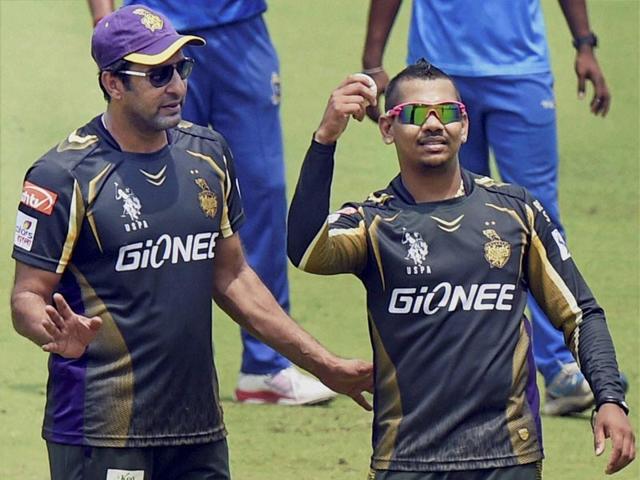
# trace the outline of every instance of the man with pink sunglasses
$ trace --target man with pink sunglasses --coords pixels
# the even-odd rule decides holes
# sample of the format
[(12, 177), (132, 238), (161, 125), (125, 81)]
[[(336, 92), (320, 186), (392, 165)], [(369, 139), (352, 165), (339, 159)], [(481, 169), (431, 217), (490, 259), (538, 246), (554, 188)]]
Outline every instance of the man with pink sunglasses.
[(374, 410), (370, 480), (533, 480), (541, 478), (543, 450), (531, 322), (524, 314), (530, 290), (556, 328), (560, 328), (594, 391), (597, 412), (593, 425), (596, 455), (603, 454), (606, 437), (611, 438), (612, 452), (605, 472), (613, 474), (635, 458), (635, 442), (613, 346), (602, 311), (577, 269), (562, 235), (541, 204), (522, 187), (498, 183), (487, 177), (476, 175), (460, 167), (458, 152), (468, 136), (469, 118), (454, 82), (443, 72), (423, 60), (404, 69), (387, 85), (385, 112), (378, 122), (383, 141), (395, 146), (400, 172), (387, 187), (369, 195), (365, 201), (348, 203), (328, 216), (335, 146), (351, 118), (363, 120), (367, 106), (376, 104), (375, 82), (361, 73), (348, 77), (333, 93), (305, 158), (290, 209), (288, 225), (288, 251), (291, 261), (302, 270), (319, 274), (353, 273), (365, 286), (374, 365)]
[[(462, 167), (481, 175), (490, 175), (489, 161), (491, 152), (502, 180), (524, 186), (539, 200), (564, 236), (558, 201), (558, 171), (559, 159), (553, 79), (541, 0), (415, 0), (410, 3), (412, 8), (409, 32), (407, 62), (412, 63), (424, 56), (452, 76), (471, 114), (470, 135), (459, 156)], [(594, 404), (594, 397), (570, 352), (564, 345), (562, 335), (547, 322), (539, 305), (531, 297), (528, 305), (533, 321), (535, 362), (545, 382), (544, 414), (563, 415), (581, 412)], [(593, 84), (593, 95), (589, 105), (592, 114), (606, 116), (610, 106), (611, 96), (595, 54), (598, 39), (590, 27), (585, 0), (558, 0), (572, 35), (576, 51), (575, 62), (579, 98), (585, 98), (587, 83)], [(383, 53), (402, 0), (370, 0), (366, 39), (362, 59), (363, 71), (372, 76), (381, 95), (384, 91), (389, 79), (383, 65)], [(376, 121), (377, 111), (374, 107), (367, 112)]]

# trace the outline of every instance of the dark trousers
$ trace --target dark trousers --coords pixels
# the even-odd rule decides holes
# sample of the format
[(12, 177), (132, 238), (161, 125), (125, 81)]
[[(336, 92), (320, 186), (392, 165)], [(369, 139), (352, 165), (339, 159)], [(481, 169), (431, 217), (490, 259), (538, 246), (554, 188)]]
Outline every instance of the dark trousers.
[(51, 476), (51, 480), (226, 480), (230, 478), (227, 441), (223, 440), (203, 444), (161, 447), (124, 448), (85, 447), (47, 442)]

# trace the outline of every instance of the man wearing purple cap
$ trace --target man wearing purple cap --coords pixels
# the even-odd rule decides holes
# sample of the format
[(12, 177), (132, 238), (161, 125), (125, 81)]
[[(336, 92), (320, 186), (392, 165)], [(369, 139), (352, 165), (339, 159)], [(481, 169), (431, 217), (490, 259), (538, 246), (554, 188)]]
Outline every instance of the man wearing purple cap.
[[(280, 116), (280, 91), (279, 60), (269, 35), (263, 16), (267, 8), (266, 0), (191, 0), (187, 9), (183, 0), (123, 0), (124, 5), (140, 3), (167, 16), (181, 33), (189, 33), (205, 38), (208, 44), (202, 48), (186, 49), (187, 54), (195, 59), (199, 66), (190, 79), (190, 89), (183, 108), (183, 118), (199, 125), (209, 125), (224, 136), (234, 153), (246, 220), (240, 230), (248, 261), (285, 311), (290, 307), (285, 236), (286, 226), (286, 205), (284, 154)], [(317, 380), (302, 374), (284, 357), (243, 330), (241, 334), (243, 348), (240, 372), (234, 395), (238, 402), (295, 405), (314, 404), (332, 399), (336, 395)], [(113, 10), (113, 0), (88, 0), (95, 23)]]
[(229, 479), (228, 454), (211, 342), (211, 297), (244, 328), (317, 376), (333, 390), (349, 395), (363, 407), (370, 408), (361, 391), (371, 389), (372, 366), (364, 361), (340, 359), (327, 351), (287, 315), (246, 262), (237, 230), (244, 218), (235, 173), (233, 157), (224, 138), (216, 132), (180, 120), (193, 60), (181, 53), (185, 44), (203, 45), (203, 38), (178, 34), (165, 17), (142, 6), (127, 6), (100, 20), (92, 37), (92, 54), (99, 68), (99, 83), (108, 103), (106, 112), (75, 131), (35, 163), (27, 172), (17, 218), (13, 254), (16, 270), (11, 306), (15, 330), (51, 354), (43, 434), (47, 443), (52, 480), (107, 479)]

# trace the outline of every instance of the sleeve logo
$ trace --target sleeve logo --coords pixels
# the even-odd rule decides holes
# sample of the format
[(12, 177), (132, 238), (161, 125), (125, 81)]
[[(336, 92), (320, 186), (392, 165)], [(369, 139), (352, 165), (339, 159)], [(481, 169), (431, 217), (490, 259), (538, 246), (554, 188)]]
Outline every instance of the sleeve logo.
[(18, 210), (16, 221), (14, 240), (14, 245), (27, 251), (31, 251), (35, 235), (38, 220)]
[(57, 199), (57, 194), (37, 185), (34, 184), (28, 181), (24, 181), (23, 190), (21, 196), (21, 202), (29, 207), (47, 215), (51, 215)]
[(560, 254), (562, 261), (565, 261), (571, 257), (571, 255), (569, 251), (565, 241), (558, 229), (554, 229), (552, 232), (553, 239), (554, 239), (559, 249)]

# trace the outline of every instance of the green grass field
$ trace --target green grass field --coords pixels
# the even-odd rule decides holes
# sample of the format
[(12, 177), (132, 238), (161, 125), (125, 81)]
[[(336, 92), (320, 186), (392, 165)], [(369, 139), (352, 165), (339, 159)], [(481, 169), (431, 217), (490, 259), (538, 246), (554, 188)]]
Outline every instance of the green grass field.
[[(104, 107), (90, 54), (90, 19), (84, 0), (0, 0), (0, 221), (0, 268), (4, 275), (0, 285), (0, 479), (48, 479), (46, 452), (40, 433), (46, 378), (46, 355), (12, 330), (8, 303), (14, 261), (10, 259), (14, 220), (23, 175), (29, 165), (49, 148)], [(637, 0), (590, 0), (591, 26), (601, 39), (598, 56), (613, 94), (612, 112), (605, 120), (589, 115), (586, 101), (578, 102), (569, 33), (556, 1), (543, 0), (556, 78), (561, 158), (561, 207), (572, 253), (597, 297), (607, 312), (620, 363), (632, 383), (628, 398), (637, 432), (639, 409), (639, 188), (639, 5)], [(370, 451), (370, 416), (344, 397), (325, 407), (309, 408), (234, 405), (230, 400), (241, 358), (238, 327), (217, 311), (215, 322), (215, 345), (230, 445), (234, 478), (242, 480), (365, 479)], [(330, 92), (346, 75), (359, 69), (368, 0), (271, 0), (267, 20), (282, 63), (283, 102), (282, 107), (290, 192), (312, 133), (318, 123)], [(335, 352), (345, 356), (370, 357), (362, 288), (354, 278), (339, 276), (330, 280), (291, 270), (293, 316)], [(385, 185), (397, 170), (393, 148), (384, 147), (372, 122), (353, 123), (340, 144), (333, 193), (334, 207), (347, 200), (360, 200), (370, 191)], [(544, 418), (546, 459), (545, 479), (576, 480), (603, 478), (606, 459), (593, 457), (591, 433), (587, 415), (570, 418)], [(389, 72), (396, 72), (403, 66), (409, 5), (406, 1), (385, 61)], [(639, 479), (639, 461), (614, 478)]]

